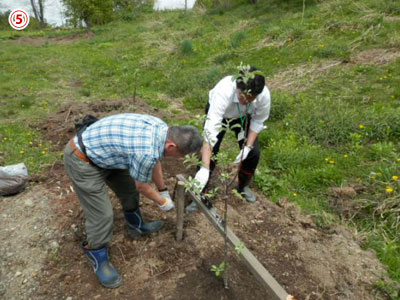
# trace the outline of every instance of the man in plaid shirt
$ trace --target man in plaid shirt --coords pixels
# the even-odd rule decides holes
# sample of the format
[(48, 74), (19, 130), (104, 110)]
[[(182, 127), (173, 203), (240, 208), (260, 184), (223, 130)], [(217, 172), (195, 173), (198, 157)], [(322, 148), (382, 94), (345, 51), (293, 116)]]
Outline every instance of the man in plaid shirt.
[[(175, 208), (163, 179), (160, 160), (166, 156), (181, 157), (189, 153), (199, 152), (202, 144), (202, 139), (198, 130), (192, 126), (175, 126), (169, 127), (161, 120), (153, 116), (128, 113), (111, 116), (98, 120), (68, 142), (65, 151), (64, 160), (67, 173), (71, 180), (85, 214), (87, 239), (81, 246), (92, 264), (96, 275), (103, 286), (112, 288), (117, 287), (122, 283), (122, 279), (115, 267), (110, 264), (106, 245), (111, 241), (113, 233), (113, 210), (107, 191), (107, 186), (113, 190), (121, 202), (128, 228), (128, 233), (133, 239), (159, 230), (163, 225), (162, 221), (144, 222), (139, 206), (139, 193), (154, 201), (161, 210), (167, 211)], [(158, 191), (149, 184), (152, 180), (156, 186)], [(80, 142), (78, 136), (82, 136)]]

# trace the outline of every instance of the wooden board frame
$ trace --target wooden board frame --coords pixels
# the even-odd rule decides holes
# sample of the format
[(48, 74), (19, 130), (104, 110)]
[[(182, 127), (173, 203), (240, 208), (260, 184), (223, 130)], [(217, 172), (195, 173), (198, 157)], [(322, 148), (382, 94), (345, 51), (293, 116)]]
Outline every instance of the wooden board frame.
[[(296, 299), (285, 291), (266, 269), (248, 249), (233, 232), (228, 226), (227, 228), (227, 237), (230, 245), (234, 248), (238, 247), (243, 250), (239, 254), (251, 273), (252, 273), (265, 289), (272, 300), (281, 300)], [(192, 191), (185, 192), (184, 186), (187, 181), (183, 175), (177, 175), (177, 183), (175, 189), (175, 200), (177, 208), (177, 231), (176, 235), (177, 241), (181, 241), (183, 237), (184, 206), (185, 196), (189, 196), (191, 200), (193, 200), (215, 228), (223, 236), (225, 235), (224, 230), (223, 221), (217, 212), (213, 207), (209, 209), (204, 205), (199, 196)]]

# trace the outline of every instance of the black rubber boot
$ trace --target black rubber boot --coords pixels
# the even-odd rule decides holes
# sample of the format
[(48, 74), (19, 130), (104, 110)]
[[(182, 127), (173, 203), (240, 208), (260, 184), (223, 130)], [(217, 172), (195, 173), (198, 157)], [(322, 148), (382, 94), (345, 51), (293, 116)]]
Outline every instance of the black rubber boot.
[(253, 175), (253, 173), (247, 172), (241, 169), (239, 172), (238, 177), (239, 184), (238, 185), (238, 192), (241, 193), (244, 198), (249, 202), (254, 202), (258, 199), (256, 199), (256, 195), (253, 193), (249, 187), (249, 185)]

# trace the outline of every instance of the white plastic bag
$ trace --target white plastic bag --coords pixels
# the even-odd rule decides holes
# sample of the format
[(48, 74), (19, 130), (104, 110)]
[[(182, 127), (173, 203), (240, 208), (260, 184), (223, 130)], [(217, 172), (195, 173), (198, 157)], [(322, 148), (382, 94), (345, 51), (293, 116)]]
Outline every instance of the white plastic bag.
[(18, 193), (24, 189), (25, 185), (28, 180), (28, 172), (27, 168), (23, 162), (18, 164), (2, 167), (0, 165), (0, 196), (10, 195)]

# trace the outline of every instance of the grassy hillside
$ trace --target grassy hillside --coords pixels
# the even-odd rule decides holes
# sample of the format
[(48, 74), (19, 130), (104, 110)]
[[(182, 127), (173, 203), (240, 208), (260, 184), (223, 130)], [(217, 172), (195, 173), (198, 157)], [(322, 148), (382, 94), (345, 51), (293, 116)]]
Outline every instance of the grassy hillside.
[[(207, 10), (199, 7), (191, 12), (149, 12), (129, 22), (117, 21), (94, 29), (94, 37), (77, 30), (32, 30), (17, 32), (6, 26), (0, 32), (0, 151), (3, 156), (3, 165), (25, 161), (33, 173), (60, 158), (29, 124), (35, 123), (67, 101), (95, 101), (102, 99), (131, 99), (134, 91), (151, 105), (177, 113), (201, 114), (208, 99), (208, 91), (222, 77), (235, 71), (240, 62), (257, 66), (265, 72), (272, 95), (272, 110), (267, 129), (260, 134), (260, 141), (263, 148), (262, 159), (255, 181), (260, 191), (276, 201), (284, 197), (296, 203), (323, 227), (340, 222), (353, 227), (363, 245), (375, 250), (395, 281), (400, 282), (400, 144), (400, 4), (394, 0), (372, 0), (354, 1), (342, 0), (306, 1), (292, 0), (267, 0), (255, 5), (243, 4)], [(233, 158), (236, 153), (229, 147), (224, 147)]]

